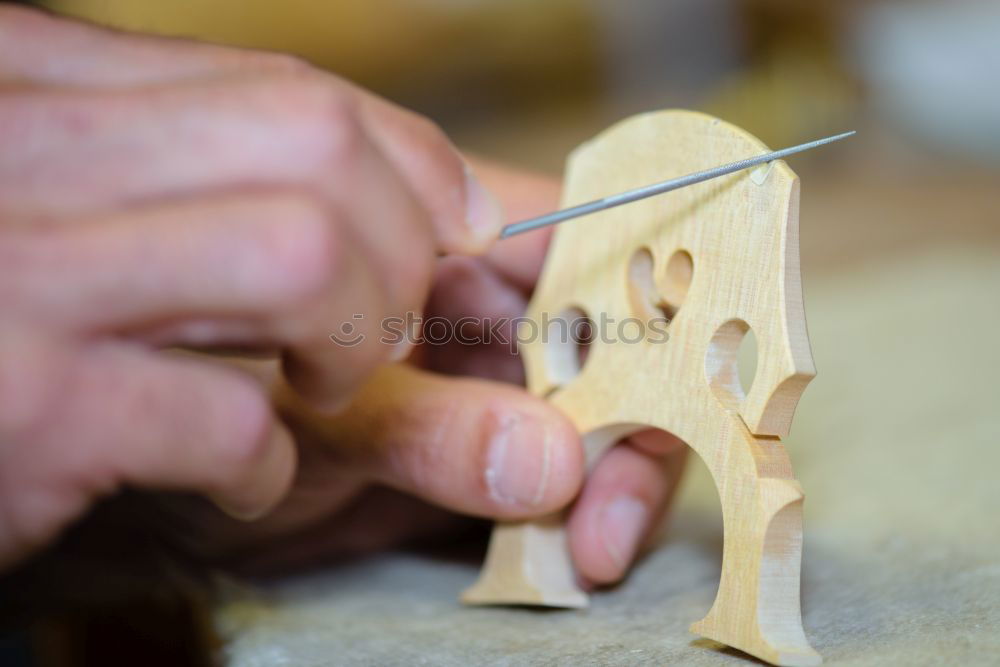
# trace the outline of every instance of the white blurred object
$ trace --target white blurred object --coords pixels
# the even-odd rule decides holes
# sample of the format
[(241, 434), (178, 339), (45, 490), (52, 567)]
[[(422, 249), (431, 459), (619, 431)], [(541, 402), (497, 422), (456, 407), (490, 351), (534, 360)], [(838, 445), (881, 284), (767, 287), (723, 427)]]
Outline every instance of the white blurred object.
[(852, 37), (852, 58), (869, 86), (872, 99), (879, 112), (936, 148), (991, 162), (1000, 162), (1000, 4), (993, 0), (951, 0), (935, 3), (893, 3), (872, 5), (863, 10)]

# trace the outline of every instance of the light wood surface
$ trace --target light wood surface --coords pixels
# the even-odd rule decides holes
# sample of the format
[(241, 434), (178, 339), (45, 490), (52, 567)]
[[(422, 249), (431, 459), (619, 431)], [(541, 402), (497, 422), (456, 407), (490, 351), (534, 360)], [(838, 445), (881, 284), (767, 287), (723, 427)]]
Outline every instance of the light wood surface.
[[(707, 616), (690, 628), (695, 632), (782, 666), (821, 662), (802, 630), (799, 597), (802, 493), (783, 446), (798, 398), (814, 374), (803, 309), (798, 258), (798, 179), (782, 161), (565, 224), (557, 230), (528, 316), (537, 323), (553, 322), (548, 340), (537, 336), (522, 346), (530, 391), (549, 398), (572, 419), (583, 435), (590, 464), (620, 438), (648, 426), (667, 430), (688, 443), (706, 463), (720, 494), (725, 531), (722, 574), (717, 599)], [(767, 147), (742, 130), (700, 113), (669, 111), (638, 116), (617, 125), (575, 151), (569, 160), (563, 204), (569, 205), (763, 152)], [(570, 607), (586, 606), (588, 598), (576, 585), (560, 516), (541, 521), (497, 525), (480, 580), (462, 596), (468, 604), (510, 603)], [(595, 335), (584, 358), (573, 341), (559, 341), (559, 321), (583, 314), (592, 321)], [(738, 350), (748, 329), (754, 332), (758, 347), (756, 373), (746, 391), (739, 380)], [(652, 318), (670, 319), (662, 337)]]

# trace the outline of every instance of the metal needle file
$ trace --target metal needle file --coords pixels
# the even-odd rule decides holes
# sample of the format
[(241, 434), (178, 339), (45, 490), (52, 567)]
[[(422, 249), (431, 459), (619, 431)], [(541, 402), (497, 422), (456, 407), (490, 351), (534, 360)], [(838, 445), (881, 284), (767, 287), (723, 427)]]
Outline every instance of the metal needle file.
[(840, 140), (855, 134), (855, 130), (742, 160), (635, 189), (530, 219), (508, 225), (501, 230), (501, 239), (542, 227), (557, 224), (561, 222), (699, 183), (779, 159)]

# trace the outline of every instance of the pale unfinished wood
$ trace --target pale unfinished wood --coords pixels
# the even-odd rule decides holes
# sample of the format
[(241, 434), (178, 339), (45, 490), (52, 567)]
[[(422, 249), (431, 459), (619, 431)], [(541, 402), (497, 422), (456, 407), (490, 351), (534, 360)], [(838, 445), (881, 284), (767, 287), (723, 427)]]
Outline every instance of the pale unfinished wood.
[[(529, 390), (546, 397), (568, 415), (583, 435), (590, 465), (612, 444), (632, 432), (653, 426), (683, 439), (704, 460), (719, 490), (725, 530), (722, 573), (717, 597), (708, 615), (690, 630), (778, 665), (809, 665), (821, 662), (802, 629), (799, 596), (803, 495), (780, 439), (787, 435), (796, 403), (814, 373), (801, 296), (798, 241), (798, 179), (783, 161), (774, 163), (567, 223), (557, 229), (528, 315), (536, 322), (581, 311), (597, 323), (602, 314), (618, 321), (668, 314), (668, 342), (592, 342), (580, 369), (575, 345), (538, 338), (522, 345)], [(576, 150), (569, 158), (563, 205), (569, 205), (764, 152), (767, 147), (743, 130), (700, 113), (669, 110), (626, 119)], [(497, 525), (479, 581), (462, 596), (469, 604), (529, 604), (569, 607), (586, 606), (588, 597), (576, 586), (561, 515), (538, 521)], [(753, 329), (758, 345), (756, 374), (746, 395), (738, 378), (737, 352), (747, 328)]]

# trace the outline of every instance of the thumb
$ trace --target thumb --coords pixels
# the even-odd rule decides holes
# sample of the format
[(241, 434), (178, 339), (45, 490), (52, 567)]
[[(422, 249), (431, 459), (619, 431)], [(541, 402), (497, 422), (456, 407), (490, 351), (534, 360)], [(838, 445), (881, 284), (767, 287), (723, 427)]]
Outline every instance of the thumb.
[(307, 426), (337, 460), (384, 484), (461, 513), (504, 519), (515, 519), (550, 513), (568, 504), (578, 492), (584, 476), (584, 456), (580, 439), (569, 420), (545, 402), (513, 386), (481, 380), (439, 376), (401, 364), (383, 367), (369, 380), (346, 411), (332, 418), (311, 414)]

